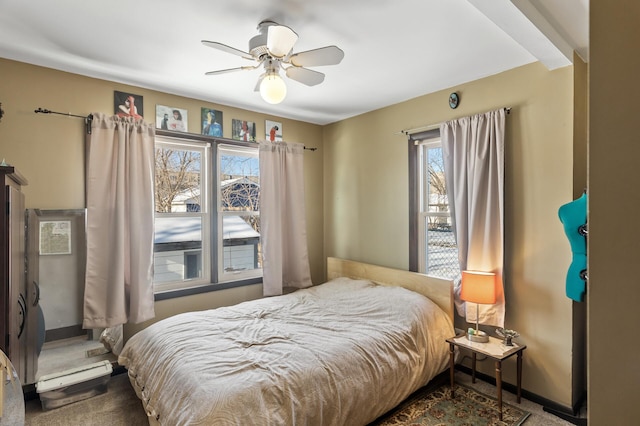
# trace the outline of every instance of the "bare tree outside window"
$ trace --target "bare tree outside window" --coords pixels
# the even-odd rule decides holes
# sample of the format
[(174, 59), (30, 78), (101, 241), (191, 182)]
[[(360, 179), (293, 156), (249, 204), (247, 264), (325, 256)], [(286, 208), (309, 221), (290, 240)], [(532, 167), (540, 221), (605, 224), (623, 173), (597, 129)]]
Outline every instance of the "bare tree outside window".
[(184, 205), (185, 211), (200, 211), (188, 209), (187, 205), (195, 206), (199, 209), (200, 204), (201, 154), (196, 151), (159, 148), (155, 152), (155, 197), (156, 211), (162, 213), (169, 213), (180, 210), (176, 205), (176, 200), (180, 198), (180, 205)]
[(433, 153), (429, 155), (428, 162), (428, 170), (430, 185), (430, 191), (441, 196), (446, 196), (446, 187), (444, 173), (444, 163), (442, 155), (442, 148), (432, 148)]
[(184, 143), (175, 143), (156, 140), (155, 159), (155, 204), (156, 213), (154, 223), (154, 285), (161, 289), (173, 288), (180, 283), (208, 280), (207, 265), (211, 262), (205, 257), (210, 244), (202, 238), (206, 235), (207, 213), (203, 201), (206, 192), (202, 167), (206, 167), (205, 156), (207, 151), (201, 146)]
[(423, 163), (423, 174), (422, 215), (424, 222), (424, 233), (423, 237), (425, 244), (424, 260), (425, 270), (430, 274), (455, 279), (459, 274), (458, 251), (452, 227), (451, 216), (446, 188), (442, 150), (440, 142), (421, 145)]
[(155, 163), (155, 192), (156, 214), (154, 224), (155, 237), (154, 252), (154, 283), (157, 291), (173, 290), (194, 285), (253, 279), (261, 275), (260, 213), (259, 196), (260, 192), (258, 148), (231, 144), (218, 144), (214, 147), (201, 143), (180, 140), (172, 141), (164, 139), (156, 140)]
[(259, 170), (259, 161), (255, 151), (250, 151), (221, 147), (219, 156), (220, 210), (223, 217), (222, 226), (224, 262), (224, 271), (231, 273), (261, 268), (260, 219), (259, 213), (260, 209), (259, 200), (260, 193)]
[[(427, 171), (428, 172), (426, 176), (428, 189), (425, 200), (427, 212), (434, 213), (449, 212), (449, 206), (448, 202), (444, 172), (444, 163), (442, 155), (442, 150), (439, 146), (426, 149)], [(437, 215), (429, 216), (429, 229), (437, 229), (446, 230), (450, 229), (450, 219), (448, 215)]]
[(223, 210), (230, 211), (259, 211), (259, 175), (258, 162), (257, 158), (234, 155), (221, 155), (221, 205)]
[[(237, 155), (222, 155), (220, 160), (221, 172), (221, 207), (223, 211), (254, 212), (259, 212), (260, 209), (259, 202), (260, 189), (259, 184), (259, 166), (257, 158)], [(259, 216), (243, 216), (243, 219), (249, 223), (255, 231), (259, 233)]]

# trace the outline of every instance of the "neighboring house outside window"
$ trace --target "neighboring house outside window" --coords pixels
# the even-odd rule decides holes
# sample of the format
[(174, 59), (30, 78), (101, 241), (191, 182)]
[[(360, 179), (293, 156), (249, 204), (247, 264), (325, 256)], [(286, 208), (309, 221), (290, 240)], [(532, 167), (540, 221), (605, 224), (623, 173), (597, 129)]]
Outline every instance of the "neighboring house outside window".
[(411, 201), (410, 212), (411, 216), (410, 237), (410, 268), (416, 271), (449, 279), (457, 279), (460, 274), (457, 245), (454, 236), (444, 175), (444, 166), (441, 143), (438, 129), (419, 134), (411, 135), (409, 147), (410, 151), (410, 181)]
[(154, 284), (156, 293), (178, 290), (217, 286), (224, 283), (236, 285), (253, 283), (261, 276), (259, 218), (259, 184), (258, 147), (227, 145), (208, 139), (198, 140), (156, 136), (156, 203), (154, 265)]

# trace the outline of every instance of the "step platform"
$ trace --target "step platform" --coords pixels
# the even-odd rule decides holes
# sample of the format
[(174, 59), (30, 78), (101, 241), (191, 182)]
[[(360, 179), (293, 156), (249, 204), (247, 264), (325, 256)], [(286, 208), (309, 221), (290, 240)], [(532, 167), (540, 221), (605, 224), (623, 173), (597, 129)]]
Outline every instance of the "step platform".
[(36, 390), (41, 401), (43, 410), (48, 410), (56, 408), (101, 394), (107, 392), (109, 382), (113, 368), (110, 361), (105, 360), (100, 362), (74, 368), (57, 373), (42, 376), (36, 384)]

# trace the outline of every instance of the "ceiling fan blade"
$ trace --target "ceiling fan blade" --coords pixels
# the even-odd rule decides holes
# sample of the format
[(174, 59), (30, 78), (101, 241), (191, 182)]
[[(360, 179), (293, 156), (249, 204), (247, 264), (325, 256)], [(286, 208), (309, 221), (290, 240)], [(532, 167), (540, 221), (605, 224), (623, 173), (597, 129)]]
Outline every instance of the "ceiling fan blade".
[(290, 63), (296, 66), (313, 66), (334, 65), (339, 64), (344, 57), (344, 52), (339, 48), (335, 46), (327, 46), (325, 47), (311, 50), (297, 53), (291, 56)]
[(272, 25), (268, 27), (267, 40), (267, 49), (271, 55), (277, 58), (282, 58), (289, 54), (297, 40), (298, 36), (291, 28), (281, 25)]
[(242, 66), (244, 67), (239, 67), (228, 69), (219, 70), (206, 72), (205, 75), (216, 75), (228, 73), (237, 71), (246, 70), (252, 70), (258, 67), (256, 66)]
[(286, 69), (286, 75), (290, 78), (304, 84), (308, 86), (313, 86), (322, 83), (324, 80), (325, 75), (322, 73), (304, 68), (300, 67), (291, 66)]
[(206, 46), (210, 47), (245, 58), (246, 59), (253, 60), (254, 58), (248, 53), (240, 50), (221, 43), (206, 40), (202, 40), (202, 44)]

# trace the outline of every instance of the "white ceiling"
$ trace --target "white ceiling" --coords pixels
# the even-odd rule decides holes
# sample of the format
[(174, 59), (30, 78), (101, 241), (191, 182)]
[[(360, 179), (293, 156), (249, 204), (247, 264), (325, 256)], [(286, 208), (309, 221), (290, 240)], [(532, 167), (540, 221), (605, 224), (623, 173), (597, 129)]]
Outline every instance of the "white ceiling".
[[(173, 0), (113, 0), (106, 2), (71, 0), (0, 0), (0, 57), (141, 87), (317, 124), (326, 124), (494, 74), (539, 60), (550, 69), (570, 65), (573, 49), (588, 62), (588, 0), (259, 0)], [(286, 99), (280, 105), (268, 105), (254, 89), (262, 69), (211, 76), (203, 75), (208, 71), (250, 65), (248, 60), (201, 45), (201, 40), (217, 41), (248, 52), (248, 40), (255, 35), (258, 22), (269, 19), (290, 27), (299, 34), (294, 53), (334, 44), (346, 53), (340, 65), (312, 68), (326, 74), (323, 84), (311, 87), (286, 79), (288, 90)]]

